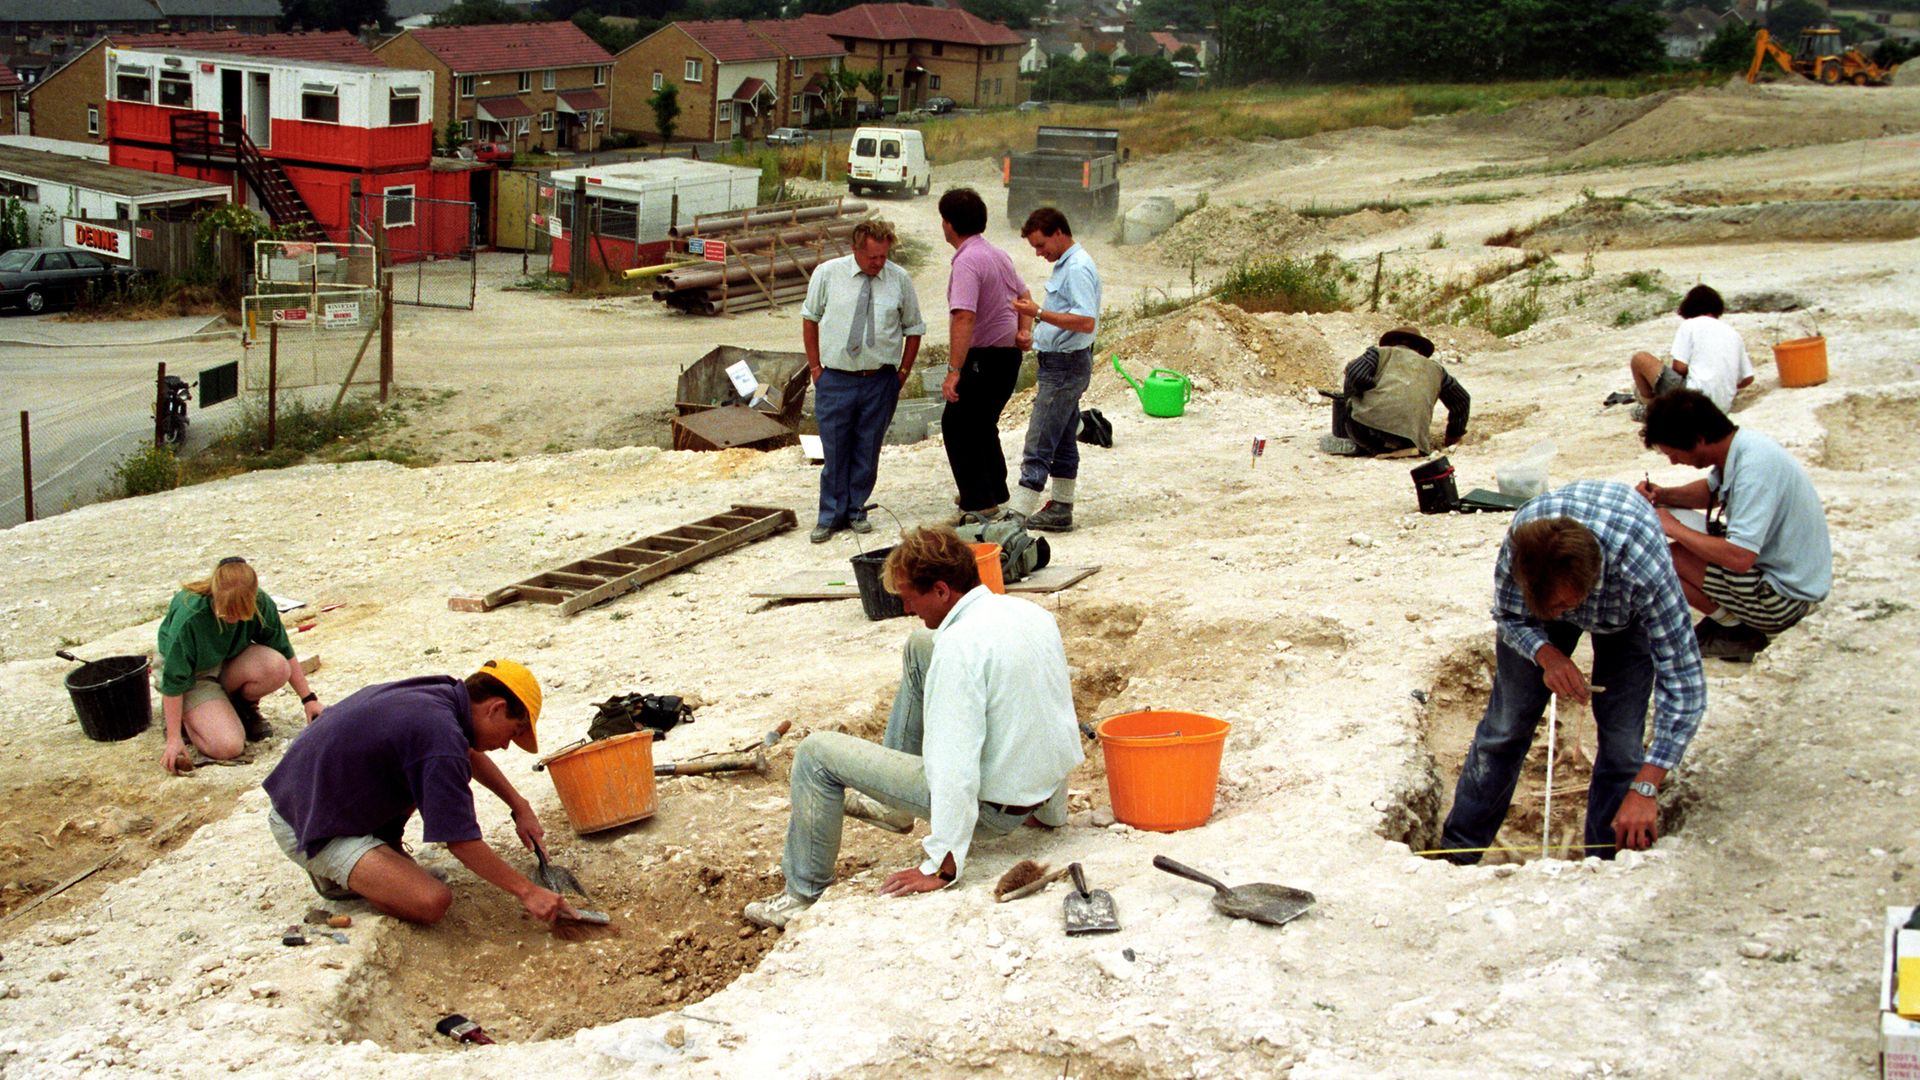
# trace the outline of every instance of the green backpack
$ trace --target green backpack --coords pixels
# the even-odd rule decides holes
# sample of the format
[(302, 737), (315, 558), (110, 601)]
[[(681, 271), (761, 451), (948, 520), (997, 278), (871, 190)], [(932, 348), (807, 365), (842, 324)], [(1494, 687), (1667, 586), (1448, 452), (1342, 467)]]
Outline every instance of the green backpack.
[(971, 543), (990, 543), (1000, 545), (1003, 583), (1009, 584), (1021, 581), (1050, 562), (1050, 548), (1047, 539), (1030, 535), (1019, 520), (1011, 514), (1003, 514), (990, 522), (983, 522), (975, 515), (969, 514), (955, 530), (962, 540)]

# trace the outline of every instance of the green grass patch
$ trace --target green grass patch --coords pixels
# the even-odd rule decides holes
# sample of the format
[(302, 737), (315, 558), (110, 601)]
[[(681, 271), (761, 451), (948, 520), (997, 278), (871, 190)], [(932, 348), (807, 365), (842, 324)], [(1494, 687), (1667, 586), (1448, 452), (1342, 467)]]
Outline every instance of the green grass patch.
[(148, 446), (129, 454), (114, 465), (114, 483), (109, 493), (118, 497), (135, 497), (173, 489), (181, 484), (181, 465), (171, 447), (154, 447)]
[(348, 397), (336, 411), (327, 400), (314, 405), (298, 397), (284, 397), (276, 414), (274, 446), (267, 447), (267, 418), (263, 401), (243, 399), (235, 417), (209, 447), (181, 463), (181, 483), (197, 483), (261, 469), (273, 469), (314, 462), (336, 463), (381, 460), (412, 466), (432, 463), (396, 436), (405, 428), (407, 412), (446, 397), (400, 390), (393, 405), (384, 408), (372, 398)]
[(1344, 309), (1347, 305), (1345, 286), (1351, 282), (1354, 273), (1329, 251), (1309, 258), (1284, 258), (1245, 265), (1236, 269), (1223, 280), (1216, 293), (1220, 298), (1249, 312), (1323, 313)]

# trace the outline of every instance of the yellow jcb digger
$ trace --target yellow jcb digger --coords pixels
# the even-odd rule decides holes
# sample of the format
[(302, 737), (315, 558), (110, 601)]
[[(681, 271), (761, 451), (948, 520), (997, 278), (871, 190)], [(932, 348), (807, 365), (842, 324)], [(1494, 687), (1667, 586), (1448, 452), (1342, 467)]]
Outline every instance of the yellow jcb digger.
[(1746, 82), (1755, 83), (1766, 61), (1771, 58), (1784, 72), (1800, 75), (1827, 85), (1849, 83), (1859, 86), (1887, 86), (1898, 64), (1883, 68), (1869, 60), (1855, 48), (1846, 45), (1841, 30), (1834, 26), (1808, 27), (1801, 32), (1796, 49), (1791, 54), (1775, 43), (1766, 28), (1757, 31), (1753, 58), (1746, 74)]

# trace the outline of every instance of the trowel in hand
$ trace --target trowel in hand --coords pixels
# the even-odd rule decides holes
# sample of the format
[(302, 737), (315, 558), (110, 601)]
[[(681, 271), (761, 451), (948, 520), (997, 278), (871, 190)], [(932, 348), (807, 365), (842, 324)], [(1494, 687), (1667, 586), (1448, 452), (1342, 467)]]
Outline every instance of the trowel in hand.
[(1100, 933), (1116, 932), (1120, 929), (1115, 902), (1109, 892), (1102, 890), (1089, 890), (1080, 864), (1075, 862), (1067, 868), (1075, 887), (1064, 899), (1065, 932), (1070, 936)]

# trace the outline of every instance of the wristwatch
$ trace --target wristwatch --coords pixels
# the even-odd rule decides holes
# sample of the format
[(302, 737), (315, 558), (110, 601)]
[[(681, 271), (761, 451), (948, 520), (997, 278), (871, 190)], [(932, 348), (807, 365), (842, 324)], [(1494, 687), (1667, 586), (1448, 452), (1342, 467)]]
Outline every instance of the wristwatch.
[(1649, 798), (1657, 798), (1658, 789), (1654, 784), (1644, 781), (1636, 780), (1630, 784), (1630, 790), (1634, 793)]

